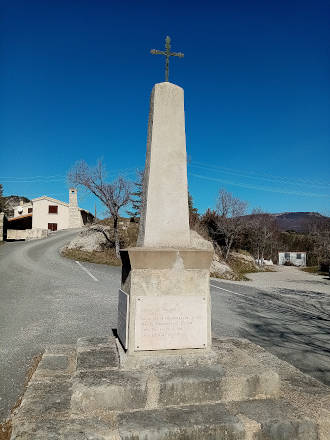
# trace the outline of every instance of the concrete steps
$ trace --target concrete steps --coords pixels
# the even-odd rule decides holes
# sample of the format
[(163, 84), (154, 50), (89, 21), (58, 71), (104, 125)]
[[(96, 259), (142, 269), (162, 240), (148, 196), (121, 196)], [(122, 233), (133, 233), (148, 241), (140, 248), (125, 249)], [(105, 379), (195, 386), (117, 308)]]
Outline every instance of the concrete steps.
[(272, 398), (278, 395), (280, 383), (278, 375), (273, 370), (253, 371), (245, 371), (244, 374), (228, 375), (220, 365), (214, 365), (201, 368), (189, 368), (141, 371), (102, 370), (86, 371), (76, 373), (73, 379), (72, 411), (86, 413), (99, 409), (114, 411), (132, 410), (148, 408), (159, 408), (187, 404), (200, 404), (208, 402), (222, 402), (261, 398)]
[(220, 403), (201, 405), (184, 406), (145, 411), (140, 411), (118, 414), (118, 431), (120, 440), (133, 440), (137, 439), (150, 440), (174, 440), (199, 439), (236, 440), (250, 439), (265, 440), (318, 440), (318, 425), (298, 413), (284, 401), (266, 400), (264, 401), (247, 401), (238, 403), (234, 405)]
[(146, 368), (127, 369), (121, 368), (119, 355), (114, 338), (79, 339), (77, 346), (51, 346), (45, 353), (31, 380), (21, 403), (12, 420), (12, 440), (185, 440), (330, 440), (330, 389), (292, 367), (249, 341), (237, 339), (217, 339), (212, 342), (214, 355), (206, 364), (194, 366), (189, 357), (163, 359), (155, 368), (151, 368), (150, 359), (145, 362)]

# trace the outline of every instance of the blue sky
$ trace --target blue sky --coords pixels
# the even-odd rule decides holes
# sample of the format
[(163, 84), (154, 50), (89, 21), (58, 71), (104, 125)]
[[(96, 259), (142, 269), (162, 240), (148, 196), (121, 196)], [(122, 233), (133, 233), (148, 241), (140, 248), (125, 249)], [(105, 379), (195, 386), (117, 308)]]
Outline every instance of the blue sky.
[[(330, 216), (330, 95), (329, 80), (330, 2), (325, 0), (307, 1), (272, 1), (238, 0), (233, 2), (211, 1), (150, 1), (56, 0), (2, 1), (0, 5), (0, 54), (1, 58), (0, 81), (0, 181), (4, 186), (4, 195), (17, 194), (32, 198), (45, 194), (67, 201), (66, 173), (76, 160), (83, 159), (92, 165), (102, 156), (111, 178), (120, 173), (134, 180), (135, 169), (144, 167), (149, 99), (153, 84), (164, 80), (164, 57), (150, 55), (151, 48), (163, 49), (166, 34), (172, 37), (172, 50), (184, 52), (185, 59), (170, 59), (170, 81), (183, 87), (185, 91), (187, 150), (190, 160), (188, 168), (189, 189), (200, 212), (215, 205), (218, 190), (223, 187), (248, 203), (250, 208), (259, 207), (268, 212), (297, 211), (318, 211)], [(93, 211), (95, 200), (90, 195), (80, 193), (80, 206)], [(98, 203), (98, 213), (105, 211)]]

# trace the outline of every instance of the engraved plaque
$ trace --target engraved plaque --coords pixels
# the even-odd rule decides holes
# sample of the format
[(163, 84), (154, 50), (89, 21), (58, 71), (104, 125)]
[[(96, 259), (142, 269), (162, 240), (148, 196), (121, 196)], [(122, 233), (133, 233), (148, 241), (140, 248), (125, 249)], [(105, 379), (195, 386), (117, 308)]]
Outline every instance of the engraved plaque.
[(207, 302), (206, 297), (198, 296), (138, 296), (136, 300), (135, 329), (135, 350), (156, 350), (175, 349), (198, 348), (205, 348), (207, 344)]
[(127, 349), (128, 330), (129, 296), (123, 291), (119, 288), (118, 307), (118, 311), (117, 332), (118, 336), (121, 342), (125, 349)]

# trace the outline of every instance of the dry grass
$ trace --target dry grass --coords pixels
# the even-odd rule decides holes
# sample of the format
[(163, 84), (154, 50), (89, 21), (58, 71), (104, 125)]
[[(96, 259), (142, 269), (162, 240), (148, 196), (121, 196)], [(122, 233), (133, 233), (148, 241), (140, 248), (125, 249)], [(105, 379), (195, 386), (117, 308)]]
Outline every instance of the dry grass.
[(85, 261), (98, 264), (105, 264), (113, 266), (120, 266), (122, 261), (116, 257), (115, 250), (112, 248), (102, 251), (98, 251), (100, 252), (94, 251), (90, 252), (82, 250), (74, 249), (64, 249), (61, 251), (61, 255), (67, 258), (80, 261)]
[(249, 280), (247, 279), (249, 278), (245, 277), (245, 274), (258, 272), (261, 271), (257, 269), (254, 265), (254, 264), (248, 261), (242, 259), (236, 258), (235, 258), (231, 255), (230, 254), (228, 261), (228, 263), (235, 273), (239, 278), (239, 280)]
[(265, 272), (277, 272), (277, 271), (274, 266), (263, 266), (262, 271)]
[(313, 266), (309, 267), (305, 267), (300, 269), (303, 271), (309, 273), (316, 273), (316, 275), (319, 271), (319, 267), (317, 266)]
[(10, 440), (11, 434), (12, 432), (11, 419), (9, 419), (3, 423), (0, 423), (0, 440)]
[[(33, 374), (37, 368), (40, 361), (42, 357), (42, 353), (33, 358), (32, 363), (27, 372), (25, 378), (23, 392), (11, 410), (11, 414), (20, 406), (24, 393)], [(11, 417), (1, 424), (0, 422), (0, 440), (10, 440), (11, 435), (12, 431), (12, 422)]]
[(329, 275), (328, 273), (324, 271), (320, 271), (319, 266), (309, 266), (311, 267), (306, 267), (299, 269), (305, 272), (310, 273), (316, 275), (326, 276)]

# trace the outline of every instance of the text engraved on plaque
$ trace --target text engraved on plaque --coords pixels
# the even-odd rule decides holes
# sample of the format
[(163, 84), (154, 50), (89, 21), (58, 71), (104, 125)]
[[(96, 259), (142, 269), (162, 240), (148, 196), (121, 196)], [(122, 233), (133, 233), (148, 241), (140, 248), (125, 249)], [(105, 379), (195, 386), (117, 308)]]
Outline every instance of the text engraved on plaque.
[(118, 311), (117, 332), (118, 336), (121, 342), (125, 349), (127, 349), (128, 343), (127, 338), (128, 340), (128, 327), (129, 305), (129, 296), (123, 291), (119, 288), (118, 307)]
[(135, 332), (135, 350), (157, 350), (174, 349), (197, 348), (205, 348), (207, 344), (207, 302), (206, 297), (198, 296), (164, 296), (160, 297), (144, 296), (136, 297)]

